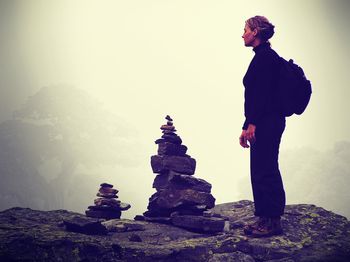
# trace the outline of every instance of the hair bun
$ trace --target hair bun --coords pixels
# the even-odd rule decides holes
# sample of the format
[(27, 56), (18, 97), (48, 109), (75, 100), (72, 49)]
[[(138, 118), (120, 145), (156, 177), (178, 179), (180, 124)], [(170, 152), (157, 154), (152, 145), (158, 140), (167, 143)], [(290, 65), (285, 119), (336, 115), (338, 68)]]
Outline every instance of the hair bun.
[(253, 17), (248, 19), (246, 22), (250, 28), (252, 30), (257, 29), (258, 33), (257, 37), (258, 36), (262, 41), (268, 41), (274, 34), (274, 30), (275, 26), (271, 23), (269, 21), (266, 17), (262, 16), (255, 16)]

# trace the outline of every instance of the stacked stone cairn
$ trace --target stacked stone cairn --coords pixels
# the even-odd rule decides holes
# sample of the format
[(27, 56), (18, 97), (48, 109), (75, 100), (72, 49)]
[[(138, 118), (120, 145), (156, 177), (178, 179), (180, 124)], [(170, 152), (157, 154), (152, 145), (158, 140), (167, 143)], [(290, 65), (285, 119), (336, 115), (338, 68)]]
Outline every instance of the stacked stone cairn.
[(120, 219), (122, 211), (128, 210), (131, 206), (130, 204), (124, 203), (116, 199), (118, 198), (117, 194), (119, 191), (113, 187), (113, 185), (106, 183), (102, 183), (97, 193), (98, 198), (94, 200), (94, 206), (89, 206), (85, 212), (86, 216), (90, 217), (108, 219)]
[(167, 120), (167, 124), (160, 127), (163, 135), (154, 142), (158, 145), (158, 154), (151, 157), (151, 165), (154, 173), (158, 174), (154, 180), (153, 187), (157, 191), (149, 198), (148, 210), (141, 216), (135, 217), (135, 219), (143, 219), (147, 221), (165, 223), (184, 228), (194, 231), (211, 233), (214, 232), (222, 231), (224, 227), (224, 220), (220, 218), (208, 216), (208, 209), (214, 208), (215, 200), (211, 193), (211, 184), (202, 179), (196, 178), (194, 176), (196, 165), (196, 160), (187, 154), (187, 147), (182, 144), (182, 139), (176, 134), (176, 130), (171, 117), (167, 115), (165, 119)]

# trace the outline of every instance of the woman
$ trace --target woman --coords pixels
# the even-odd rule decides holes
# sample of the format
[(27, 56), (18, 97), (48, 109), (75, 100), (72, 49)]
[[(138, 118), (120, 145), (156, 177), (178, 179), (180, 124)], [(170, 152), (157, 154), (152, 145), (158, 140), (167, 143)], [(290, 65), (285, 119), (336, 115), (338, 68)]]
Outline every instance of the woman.
[(244, 104), (245, 120), (239, 140), (242, 147), (247, 149), (250, 144), (250, 161), (251, 179), (255, 209), (255, 216), (259, 217), (255, 223), (245, 226), (244, 231), (247, 235), (251, 235), (254, 237), (265, 237), (275, 235), (282, 234), (282, 230), (280, 219), (284, 212), (285, 202), (285, 194), (281, 177), (278, 165), (278, 156), (280, 143), (282, 134), (285, 128), (285, 117), (279, 111), (276, 105), (277, 98), (276, 93), (279, 59), (278, 55), (270, 46), (269, 39), (274, 35), (274, 27), (264, 16), (256, 16), (247, 20), (245, 25), (243, 37), (246, 47), (252, 47), (255, 54), (243, 79), (245, 90), (244, 94), (245, 100)]

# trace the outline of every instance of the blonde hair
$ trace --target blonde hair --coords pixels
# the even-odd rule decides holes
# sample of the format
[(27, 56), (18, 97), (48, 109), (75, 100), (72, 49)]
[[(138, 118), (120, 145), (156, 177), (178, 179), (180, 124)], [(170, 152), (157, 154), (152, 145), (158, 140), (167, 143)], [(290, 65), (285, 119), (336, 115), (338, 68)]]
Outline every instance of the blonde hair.
[(269, 21), (266, 17), (262, 16), (256, 16), (249, 18), (246, 22), (246, 23), (249, 27), (252, 30), (257, 29), (257, 37), (261, 39), (263, 42), (267, 42), (274, 34), (274, 28), (275, 26), (271, 23)]

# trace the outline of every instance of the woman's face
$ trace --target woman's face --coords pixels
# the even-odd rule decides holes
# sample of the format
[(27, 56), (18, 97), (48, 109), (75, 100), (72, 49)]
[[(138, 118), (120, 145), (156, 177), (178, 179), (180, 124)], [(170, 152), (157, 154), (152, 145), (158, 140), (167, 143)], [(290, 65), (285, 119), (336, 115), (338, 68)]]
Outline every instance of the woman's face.
[(257, 31), (256, 29), (252, 31), (248, 25), (249, 24), (246, 24), (244, 30), (244, 35), (243, 33), (242, 37), (244, 40), (245, 47), (246, 46), (253, 46), (253, 42), (255, 41), (256, 37)]

